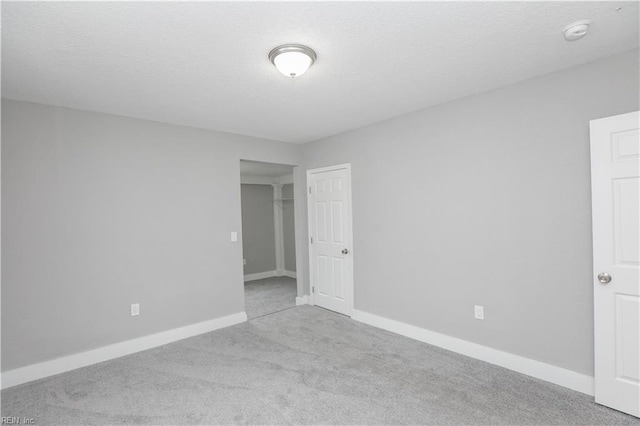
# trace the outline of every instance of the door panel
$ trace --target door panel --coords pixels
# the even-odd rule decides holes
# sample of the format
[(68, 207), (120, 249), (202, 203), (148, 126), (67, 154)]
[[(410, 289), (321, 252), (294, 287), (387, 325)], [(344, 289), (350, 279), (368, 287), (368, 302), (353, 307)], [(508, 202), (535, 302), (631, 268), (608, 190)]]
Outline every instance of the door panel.
[(344, 244), (343, 227), (343, 222), (342, 218), (343, 216), (342, 201), (332, 201), (331, 205), (332, 219), (332, 242), (335, 244)]
[(595, 390), (596, 402), (640, 417), (640, 112), (591, 121), (592, 197), (594, 272)]
[(627, 265), (631, 267), (637, 267), (640, 262), (640, 251), (637, 239), (629, 237), (640, 233), (640, 208), (639, 210), (640, 178), (631, 178), (617, 179), (613, 180), (614, 186), (614, 234), (615, 242), (614, 247), (615, 253), (616, 265)]
[(614, 161), (633, 159), (637, 159), (640, 158), (640, 131), (637, 129), (633, 129), (628, 131), (616, 132), (612, 134), (612, 143), (614, 154)]
[(310, 262), (310, 271), (313, 303), (317, 305), (350, 316), (353, 306), (353, 293), (351, 231), (351, 223), (350, 208), (351, 204), (350, 183), (350, 167), (346, 165), (332, 168), (312, 170), (308, 171), (309, 196)]
[(334, 277), (333, 275), (334, 293), (334, 297), (340, 301), (344, 301), (345, 297), (344, 280), (344, 268), (345, 270), (344, 260), (339, 258), (333, 258), (333, 269)]
[(635, 385), (640, 384), (640, 339), (638, 333), (634, 332), (635, 324), (640, 316), (640, 298), (628, 295), (616, 294), (615, 308), (616, 318), (615, 330), (616, 354), (616, 378), (621, 379)]
[(327, 243), (327, 220), (326, 203), (322, 202), (318, 202), (316, 205), (316, 241), (319, 243)]

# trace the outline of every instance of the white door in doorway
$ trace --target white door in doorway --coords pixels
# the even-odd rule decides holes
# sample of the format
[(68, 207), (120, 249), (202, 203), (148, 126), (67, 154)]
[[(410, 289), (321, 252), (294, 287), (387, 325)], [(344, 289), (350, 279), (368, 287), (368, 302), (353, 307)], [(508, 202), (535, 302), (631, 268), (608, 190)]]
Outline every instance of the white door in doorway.
[(640, 112), (635, 112), (591, 121), (592, 205), (593, 218), (594, 292), (595, 363), (595, 399), (597, 403), (640, 417)]
[(307, 171), (308, 195), (310, 272), (311, 296), (311, 303), (327, 309), (350, 316), (353, 308), (353, 274), (350, 165), (346, 164), (337, 166)]

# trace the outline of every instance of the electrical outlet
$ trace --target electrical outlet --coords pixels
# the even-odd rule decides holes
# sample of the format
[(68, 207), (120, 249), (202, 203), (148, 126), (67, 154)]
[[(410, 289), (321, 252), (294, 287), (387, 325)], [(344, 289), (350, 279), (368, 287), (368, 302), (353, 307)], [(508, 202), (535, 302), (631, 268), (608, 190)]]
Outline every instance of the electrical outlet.
[(484, 308), (483, 306), (475, 305), (474, 308), (475, 318), (477, 319), (484, 320)]
[(243, 259), (243, 265), (246, 265), (247, 264), (247, 260), (245, 259)]
[(131, 316), (136, 316), (140, 315), (140, 304), (138, 303), (134, 303), (136, 304), (131, 304)]

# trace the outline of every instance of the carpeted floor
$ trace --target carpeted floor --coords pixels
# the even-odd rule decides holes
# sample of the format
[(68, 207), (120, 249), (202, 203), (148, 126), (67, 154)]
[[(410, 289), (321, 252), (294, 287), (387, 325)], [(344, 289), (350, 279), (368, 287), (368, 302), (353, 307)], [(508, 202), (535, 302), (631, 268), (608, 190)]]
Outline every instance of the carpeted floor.
[(640, 424), (640, 420), (595, 404), (591, 397), (504, 369), (377, 329), (316, 307), (301, 306), (257, 318), (242, 324), (180, 341), (161, 347), (2, 391), (2, 415), (35, 418), (38, 424), (265, 424), (561, 424)]
[(288, 277), (273, 277), (264, 279), (247, 282), (244, 284), (245, 292), (245, 310), (249, 319), (257, 318), (264, 315), (271, 314), (286, 309), (296, 307), (295, 299), (297, 294), (297, 287), (296, 280)]

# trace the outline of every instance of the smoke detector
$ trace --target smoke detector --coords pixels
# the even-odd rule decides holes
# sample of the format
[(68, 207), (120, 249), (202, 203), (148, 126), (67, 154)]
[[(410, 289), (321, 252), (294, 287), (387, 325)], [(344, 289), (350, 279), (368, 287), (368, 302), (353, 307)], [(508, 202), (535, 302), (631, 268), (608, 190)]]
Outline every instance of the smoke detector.
[(562, 30), (565, 40), (570, 41), (576, 41), (583, 38), (587, 33), (589, 29), (591, 22), (590, 20), (581, 20), (572, 23), (568, 25)]

